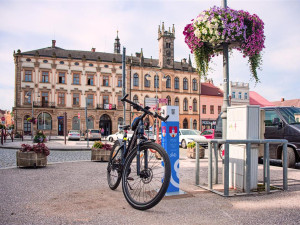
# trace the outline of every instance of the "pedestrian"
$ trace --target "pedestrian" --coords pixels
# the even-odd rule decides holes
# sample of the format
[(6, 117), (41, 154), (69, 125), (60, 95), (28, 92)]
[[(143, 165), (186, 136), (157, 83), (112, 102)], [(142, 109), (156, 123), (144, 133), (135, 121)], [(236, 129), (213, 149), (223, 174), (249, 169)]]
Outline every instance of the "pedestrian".
[(100, 131), (102, 136), (104, 135), (104, 129), (102, 127)]

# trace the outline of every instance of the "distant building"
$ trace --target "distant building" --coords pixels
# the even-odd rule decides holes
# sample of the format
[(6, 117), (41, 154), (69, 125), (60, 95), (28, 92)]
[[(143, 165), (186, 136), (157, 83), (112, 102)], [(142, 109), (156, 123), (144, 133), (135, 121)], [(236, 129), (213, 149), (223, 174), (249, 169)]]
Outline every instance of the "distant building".
[(284, 100), (286, 99), (282, 98), (281, 101), (275, 101), (271, 103), (274, 104), (276, 106), (289, 106), (300, 107), (300, 99)]
[(262, 107), (273, 106), (274, 106), (274, 104), (270, 102), (266, 99), (256, 92), (254, 91), (250, 91), (250, 105), (258, 105)]
[[(0, 108), (0, 123), (6, 126), (7, 127), (8, 127), (13, 124), (11, 113), (10, 111), (6, 110), (1, 110)], [(4, 118), (4, 121), (1, 119)]]
[[(229, 86), (229, 91), (230, 105), (234, 106), (235, 105), (249, 105), (249, 83), (239, 82), (234, 82), (230, 81)], [(223, 90), (223, 86), (224, 85), (220, 84), (220, 89)]]
[(200, 119), (201, 126), (201, 130), (213, 128), (215, 128), (216, 124), (216, 120), (218, 116), (221, 112), (221, 110), (223, 103), (223, 91), (219, 88), (215, 86), (214, 85), (211, 79), (207, 81), (209, 82), (201, 83), (201, 93), (200, 98), (201, 110), (201, 121)]

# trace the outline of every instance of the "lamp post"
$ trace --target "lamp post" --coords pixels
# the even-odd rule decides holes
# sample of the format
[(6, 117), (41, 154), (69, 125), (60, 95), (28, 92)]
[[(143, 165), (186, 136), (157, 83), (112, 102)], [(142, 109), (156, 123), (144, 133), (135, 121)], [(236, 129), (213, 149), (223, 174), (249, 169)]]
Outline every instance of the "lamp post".
[[(150, 71), (150, 73), (153, 72), (155, 72), (156, 76), (155, 74), (154, 81), (154, 85), (156, 89), (156, 112), (158, 111), (159, 103), (158, 99), (158, 95), (157, 90), (159, 82), (158, 75), (158, 71)], [(156, 143), (159, 143), (159, 127), (158, 120), (156, 117)], [(166, 78), (165, 74), (161, 71), (159, 71), (163, 74), (162, 81), (166, 81), (167, 78)], [(147, 80), (150, 80), (151, 76), (152, 75), (147, 74), (146, 77)]]
[[(37, 92), (32, 92), (31, 91), (32, 95), (31, 97), (30, 101), (31, 99), (32, 111), (32, 120), (34, 117), (34, 110), (33, 105), (34, 107), (33, 99), (34, 101), (34, 95), (35, 93), (39, 95), (36, 97), (40, 97), (39, 93)], [(31, 129), (31, 139), (33, 139), (33, 124), (32, 122)], [(29, 92), (27, 92), (25, 96), (26, 99), (30, 98), (29, 97), (29, 93), (31, 92)]]

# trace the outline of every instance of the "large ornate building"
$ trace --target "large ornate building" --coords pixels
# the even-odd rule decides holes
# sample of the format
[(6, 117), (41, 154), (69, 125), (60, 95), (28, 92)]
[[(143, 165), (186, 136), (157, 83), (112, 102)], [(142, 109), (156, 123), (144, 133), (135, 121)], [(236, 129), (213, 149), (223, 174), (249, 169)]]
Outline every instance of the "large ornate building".
[[(86, 130), (85, 107), (87, 105), (88, 128), (98, 129), (103, 127), (106, 135), (117, 131), (119, 124), (123, 123), (123, 107), (120, 101), (122, 94), (122, 60), (120, 40), (117, 34), (114, 45), (114, 53), (96, 52), (95, 47), (89, 51), (67, 50), (56, 46), (56, 40), (51, 41), (53, 46), (26, 52), (14, 51), (15, 71), (15, 99), (14, 106), (15, 126), (16, 130), (29, 134), (32, 130), (41, 129), (54, 135), (63, 135), (63, 130), (66, 125), (68, 130)], [(158, 30), (159, 59), (145, 58), (142, 51), (134, 56), (126, 56), (126, 91), (133, 101), (144, 104), (146, 98), (152, 98), (167, 99), (168, 104), (180, 106), (180, 127), (199, 129), (200, 114), (199, 110), (200, 96), (200, 80), (198, 75), (192, 67), (191, 62), (184, 59), (180, 62), (174, 61), (174, 49), (175, 27), (166, 31), (163, 24)], [(126, 117), (127, 124), (139, 113), (131, 112), (131, 108), (127, 104)], [(37, 119), (35, 125), (27, 120), (32, 116)], [(67, 124), (64, 124), (64, 112), (67, 112)]]

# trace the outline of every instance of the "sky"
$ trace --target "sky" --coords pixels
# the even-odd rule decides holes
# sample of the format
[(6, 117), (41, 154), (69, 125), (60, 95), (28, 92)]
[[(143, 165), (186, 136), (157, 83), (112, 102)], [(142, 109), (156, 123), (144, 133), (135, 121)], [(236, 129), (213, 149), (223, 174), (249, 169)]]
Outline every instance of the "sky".
[[(188, 23), (204, 10), (214, 6), (221, 6), (222, 0), (138, 0), (16, 0), (0, 0), (0, 110), (11, 110), (14, 103), (14, 92), (15, 74), (13, 52), (19, 49), (23, 52), (51, 46), (52, 40), (56, 40), (56, 46), (66, 49), (90, 51), (92, 47), (101, 52), (113, 52), (113, 45), (118, 29), (121, 46), (126, 48), (127, 55), (135, 54), (143, 48), (144, 58), (158, 58), (158, 43), (157, 39), (158, 25), (164, 22), (166, 29), (175, 25), (175, 60), (179, 61), (184, 58), (188, 58), (190, 53), (189, 49), (184, 41), (183, 30)], [(229, 65), (229, 80), (235, 82), (244, 82), (250, 84), (250, 91), (255, 91), (270, 101), (278, 101), (282, 99), (300, 99), (300, 44), (300, 0), (227, 0), (228, 7), (237, 10), (242, 9), (252, 14), (256, 14), (265, 22), (265, 48), (263, 52), (263, 64), (258, 72), (260, 83), (256, 83), (252, 80), (247, 60), (242, 54), (235, 50), (230, 54)], [(208, 78), (212, 78), (215, 85), (221, 85), (223, 78), (222, 55), (214, 58), (211, 64), (212, 69), (208, 74)]]

